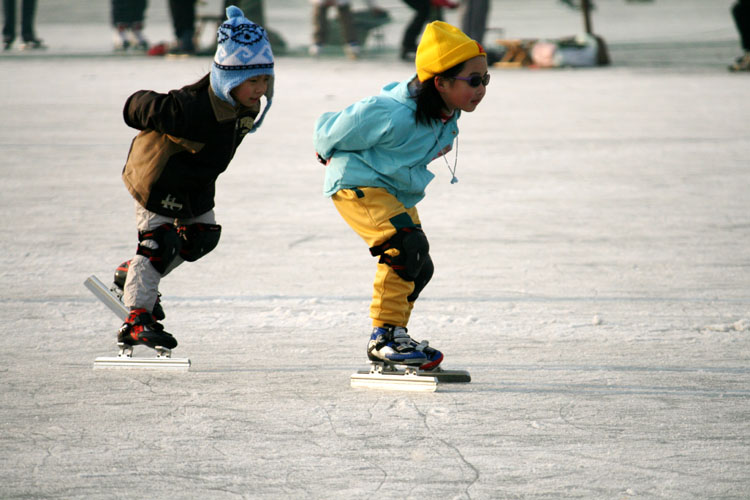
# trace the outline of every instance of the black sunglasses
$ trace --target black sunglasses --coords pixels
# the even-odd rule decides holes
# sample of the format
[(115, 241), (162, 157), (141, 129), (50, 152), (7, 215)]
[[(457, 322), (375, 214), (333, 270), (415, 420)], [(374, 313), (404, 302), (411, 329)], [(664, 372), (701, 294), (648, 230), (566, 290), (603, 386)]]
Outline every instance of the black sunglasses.
[(451, 78), (455, 79), (460, 80), (468, 82), (468, 85), (472, 87), (477, 87), (481, 84), (485, 86), (489, 85), (490, 79), (490, 75), (491, 74), (487, 73), (482, 76), (476, 75), (469, 77), (463, 77), (455, 76)]

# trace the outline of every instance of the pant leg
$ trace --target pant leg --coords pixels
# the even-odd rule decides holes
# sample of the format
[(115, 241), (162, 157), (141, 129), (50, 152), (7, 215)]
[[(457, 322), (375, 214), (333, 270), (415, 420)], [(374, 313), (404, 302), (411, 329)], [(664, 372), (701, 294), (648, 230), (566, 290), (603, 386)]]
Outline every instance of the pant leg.
[(175, 35), (177, 39), (186, 43), (189, 41), (191, 45), (195, 29), (195, 0), (169, 0), (169, 6), (173, 24)]
[[(370, 247), (379, 245), (387, 241), (402, 227), (414, 227), (420, 225), (418, 213), (415, 207), (407, 209), (383, 188), (365, 188), (342, 190), (333, 195), (332, 199), (341, 216), (366, 243)], [(388, 264), (378, 263), (373, 285), (373, 292), (370, 310), (370, 315), (374, 326), (392, 325), (397, 326), (407, 326), (414, 303), (407, 300), (415, 288), (414, 282), (402, 279)]]
[(344, 39), (347, 44), (357, 43), (358, 41), (357, 32), (355, 27), (350, 5), (346, 3), (338, 5), (337, 9), (338, 11), (338, 19), (341, 26), (342, 32)]
[(489, 0), (469, 0), (466, 2), (462, 2), (460, 14), (462, 31), (468, 36), (482, 45), (486, 27), (487, 19), (489, 11)]
[[(161, 274), (152, 265), (147, 257), (137, 254), (130, 260), (126, 281), (124, 286), (123, 303), (128, 309), (136, 309), (143, 308), (151, 312), (158, 296), (158, 289), (161, 278)], [(153, 229), (163, 224), (174, 224), (174, 219), (169, 217), (156, 214), (147, 210), (135, 201), (136, 227), (139, 233), (148, 230)]]
[(148, 0), (134, 0), (134, 17), (133, 21), (143, 23), (145, 22), (145, 13), (148, 6)]
[(136, 4), (140, 2), (130, 0), (111, 0), (111, 14), (113, 27), (128, 27), (134, 22), (143, 20), (142, 14), (140, 17), (137, 15), (138, 9)]
[(126, 0), (111, 0), (110, 5), (110, 11), (112, 26), (117, 27), (123, 25), (127, 23), (126, 18)]
[(36, 6), (36, 0), (23, 0), (22, 5), (22, 28), (21, 33), (23, 41), (32, 41), (36, 38), (35, 34), (34, 25)]
[(739, 34), (742, 47), (745, 51), (750, 51), (750, 0), (740, 0), (732, 7), (732, 14)]
[(327, 35), (327, 6), (323, 4), (315, 4), (313, 7), (312, 23), (313, 21), (313, 44), (322, 45), (325, 43)]
[(418, 40), (430, 14), (430, 0), (404, 0), (405, 3), (415, 11), (414, 16), (406, 28), (402, 40), (402, 51), (415, 51), (418, 44)]
[(11, 42), (15, 39), (16, 33), (15, 27), (16, 17), (16, 12), (15, 8), (16, 4), (16, 0), (3, 0), (3, 12), (4, 16), (3, 35), (3, 40), (6, 42)]
[(129, 26), (138, 23), (143, 24), (145, 17), (145, 11), (147, 7), (147, 0), (111, 0), (112, 10), (113, 25), (125, 25)]

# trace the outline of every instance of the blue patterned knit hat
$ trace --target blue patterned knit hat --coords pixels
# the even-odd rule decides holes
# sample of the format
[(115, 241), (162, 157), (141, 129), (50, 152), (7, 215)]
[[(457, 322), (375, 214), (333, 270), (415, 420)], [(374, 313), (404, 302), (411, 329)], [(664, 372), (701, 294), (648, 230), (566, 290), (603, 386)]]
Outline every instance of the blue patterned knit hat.
[(273, 92), (274, 60), (270, 43), (265, 30), (260, 26), (245, 18), (242, 10), (235, 6), (231, 6), (226, 9), (227, 19), (218, 29), (217, 48), (211, 70), (210, 80), (212, 89), (218, 97), (234, 106), (237, 104), (229, 92), (249, 78), (260, 75), (271, 75), (266, 94), (267, 105), (255, 127), (259, 126), (271, 103)]

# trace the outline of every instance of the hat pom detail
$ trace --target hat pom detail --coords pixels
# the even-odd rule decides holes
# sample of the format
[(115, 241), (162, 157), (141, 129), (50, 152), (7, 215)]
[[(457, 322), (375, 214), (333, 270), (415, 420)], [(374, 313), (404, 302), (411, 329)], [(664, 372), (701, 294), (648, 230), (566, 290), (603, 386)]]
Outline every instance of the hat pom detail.
[(227, 18), (230, 19), (238, 17), (244, 17), (243, 11), (239, 8), (236, 6), (232, 5), (228, 7), (227, 6), (226, 12)]

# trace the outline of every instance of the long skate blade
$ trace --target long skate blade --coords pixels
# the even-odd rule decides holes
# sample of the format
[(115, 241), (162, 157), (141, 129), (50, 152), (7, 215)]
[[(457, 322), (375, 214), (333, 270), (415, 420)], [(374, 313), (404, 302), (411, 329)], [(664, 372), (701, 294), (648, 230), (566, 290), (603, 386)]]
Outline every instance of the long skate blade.
[(373, 373), (368, 371), (364, 372), (360, 372), (351, 375), (351, 388), (363, 388), (406, 391), (433, 392), (437, 390), (437, 378), (430, 376), (424, 376), (409, 374), (391, 374)]
[(438, 369), (426, 371), (419, 370), (417, 374), (421, 376), (432, 376), (436, 378), (439, 383), (467, 383), (471, 382), (471, 377), (469, 372), (465, 370), (445, 370), (438, 367)]
[[(433, 377), (440, 383), (467, 383), (471, 382), (471, 377), (469, 372), (465, 370), (446, 370), (439, 368), (438, 369), (429, 371), (417, 370), (417, 376), (426, 377)], [(404, 370), (391, 370), (384, 373), (391, 375), (404, 375)], [(371, 372), (367, 370), (360, 370), (356, 373), (359, 375), (369, 374)]]
[(191, 364), (190, 359), (186, 358), (145, 358), (123, 357), (96, 357), (94, 364), (94, 369), (138, 369), (159, 370), (182, 371), (189, 371)]
[(111, 292), (109, 288), (104, 285), (96, 276), (92, 275), (83, 283), (86, 287), (123, 321), (128, 317), (129, 312), (119, 299)]

